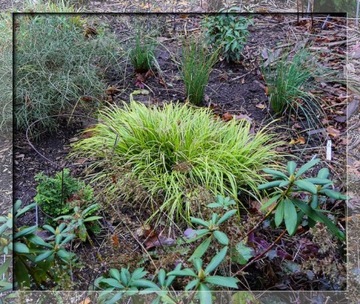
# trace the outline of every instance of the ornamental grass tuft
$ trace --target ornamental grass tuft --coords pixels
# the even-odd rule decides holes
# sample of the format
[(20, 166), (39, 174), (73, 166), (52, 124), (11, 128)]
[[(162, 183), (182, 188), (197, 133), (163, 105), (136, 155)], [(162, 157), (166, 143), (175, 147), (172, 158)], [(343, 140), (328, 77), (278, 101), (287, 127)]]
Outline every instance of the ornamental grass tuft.
[(135, 188), (141, 189), (142, 199), (151, 203), (153, 218), (165, 212), (170, 220), (189, 221), (189, 217), (199, 208), (193, 204), (200, 204), (200, 198), (206, 192), (211, 193), (212, 197), (221, 194), (238, 201), (238, 191), (244, 191), (254, 196), (258, 195), (257, 185), (265, 181), (259, 172), (264, 166), (275, 166), (279, 156), (275, 149), (279, 144), (275, 137), (263, 129), (255, 134), (250, 133), (250, 124), (244, 120), (224, 122), (214, 117), (207, 108), (195, 109), (189, 105), (173, 104), (149, 108), (132, 100), (129, 105), (124, 103), (124, 107), (113, 106), (101, 111), (99, 115), (99, 123), (92, 128), (87, 130), (88, 134), (82, 139), (73, 145), (72, 156), (94, 159), (89, 176), (94, 184), (101, 188), (101, 194), (106, 202), (112, 204), (119, 201), (119, 196), (128, 197), (129, 193), (123, 193), (130, 180), (133, 184), (126, 189), (136, 192)]

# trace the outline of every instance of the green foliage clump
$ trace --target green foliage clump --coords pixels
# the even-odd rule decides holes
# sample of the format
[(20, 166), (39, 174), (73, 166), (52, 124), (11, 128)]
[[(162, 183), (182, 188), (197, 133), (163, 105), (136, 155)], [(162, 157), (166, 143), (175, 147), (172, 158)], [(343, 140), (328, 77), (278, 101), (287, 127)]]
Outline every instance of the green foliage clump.
[(348, 0), (316, 0), (318, 1), (314, 1), (314, 12), (320, 12), (318, 13), (325, 12), (338, 12), (343, 13), (347, 12), (351, 18), (355, 16), (356, 8), (356, 2), (358, 1)]
[(333, 183), (329, 178), (329, 170), (323, 167), (318, 173), (316, 177), (303, 177), (303, 175), (321, 161), (319, 159), (315, 159), (306, 163), (296, 171), (297, 164), (293, 161), (287, 162), (287, 172), (273, 170), (268, 168), (264, 169), (265, 173), (272, 175), (274, 180), (259, 186), (260, 190), (275, 188), (275, 191), (271, 195), (272, 197), (262, 207), (263, 211), (268, 209), (267, 215), (271, 215), (274, 210), (274, 220), (277, 227), (284, 222), (286, 229), (290, 235), (294, 235), (299, 225), (302, 224), (305, 214), (307, 217), (308, 226), (314, 227), (317, 222), (325, 224), (332, 234), (341, 240), (345, 240), (345, 235), (324, 213), (319, 204), (329, 198), (339, 200), (345, 200), (347, 197), (338, 192), (331, 189)]
[(0, 129), (1, 133), (7, 132), (11, 131), (12, 121), (12, 21), (10, 13), (1, 13), (0, 16)]
[[(25, 207), (21, 207), (22, 203), (20, 200), (17, 200), (14, 206), (15, 223), (14, 238), (14, 270), (15, 278), (14, 282), (16, 288), (33, 288), (42, 289), (46, 283), (58, 283), (67, 288), (66, 283), (70, 284), (70, 272), (76, 260), (76, 255), (66, 250), (75, 236), (69, 228), (63, 223), (55, 228), (46, 224), (41, 228), (36, 225), (28, 227), (26, 226), (17, 227), (16, 224), (18, 219), (30, 210), (35, 207), (36, 203), (33, 203)], [(49, 235), (45, 240), (38, 235), (46, 231)]]
[[(73, 146), (72, 156), (94, 157), (95, 161), (89, 169), (93, 171), (91, 175), (93, 183), (102, 188), (102, 193), (108, 203), (112, 203), (127, 194), (122, 191), (128, 180), (133, 180), (145, 191), (147, 199), (154, 203), (159, 202), (153, 206), (154, 215), (165, 211), (170, 218), (189, 218), (205, 190), (214, 195), (219, 194), (238, 200), (238, 191), (242, 190), (254, 196), (258, 194), (257, 185), (265, 180), (258, 172), (266, 163), (273, 167), (279, 155), (274, 149), (281, 143), (263, 129), (255, 134), (250, 133), (250, 124), (245, 121), (232, 120), (226, 123), (214, 117), (208, 109), (195, 109), (188, 105), (168, 104), (161, 108), (157, 107), (149, 108), (132, 100), (129, 105), (124, 103), (124, 108), (114, 106), (100, 112), (99, 123), (91, 130), (92, 136), (76, 142)], [(197, 194), (198, 201), (188, 199), (200, 188), (204, 190)]]
[(210, 53), (204, 47), (201, 43), (197, 42), (191, 37), (190, 41), (185, 42), (182, 51), (182, 63), (181, 68), (182, 76), (185, 86), (186, 91), (186, 95), (189, 101), (190, 102), (196, 105), (200, 105), (203, 100), (205, 88), (208, 82), (209, 78), (212, 68), (216, 62), (217, 58), (218, 52)]
[(154, 42), (148, 39), (139, 33), (137, 33), (135, 40), (135, 45), (130, 50), (129, 57), (130, 55), (130, 60), (136, 72), (142, 73), (147, 71), (151, 69), (154, 59), (154, 49), (155, 47)]
[(46, 214), (52, 217), (56, 217), (67, 214), (77, 205), (85, 206), (93, 201), (93, 189), (88, 185), (81, 181), (70, 176), (70, 171), (66, 167), (63, 171), (59, 172), (53, 177), (46, 176), (41, 172), (36, 175), (34, 179), (38, 182), (37, 193), (34, 199)]
[(225, 13), (214, 16), (209, 16), (204, 19), (202, 23), (205, 32), (205, 36), (208, 44), (214, 46), (216, 49), (220, 47), (221, 53), (228, 62), (236, 62), (240, 60), (241, 53), (247, 41), (247, 37), (249, 36), (248, 26), (252, 24), (252, 20), (247, 17), (244, 17), (229, 13)]
[(312, 60), (310, 54), (305, 50), (301, 50), (293, 56), (287, 55), (277, 61), (274, 68), (270, 66), (263, 67), (263, 73), (268, 86), (270, 107), (277, 115), (283, 115), (285, 114), (289, 116), (292, 114), (297, 117), (301, 116), (305, 116), (306, 120), (311, 128), (319, 126), (320, 122), (318, 118), (323, 112), (315, 96), (308, 91), (311, 89), (310, 81), (314, 75), (313, 70), (316, 67), (311, 65)]
[[(117, 52), (119, 48), (112, 37), (101, 26), (97, 30), (98, 34), (91, 37), (85, 37), (83, 26), (87, 20), (75, 15), (16, 15), (16, 21), (17, 25), (16, 34), (15, 70), (16, 74), (15, 83), (15, 102), (14, 107), (16, 124), (17, 128), (26, 128), (32, 123), (38, 121), (34, 129), (47, 129), (56, 127), (56, 120), (53, 116), (63, 113), (69, 113), (79, 106), (83, 106), (83, 109), (96, 107), (103, 96), (106, 85), (102, 80), (107, 67), (116, 63)], [(84, 96), (92, 102), (81, 101)]]

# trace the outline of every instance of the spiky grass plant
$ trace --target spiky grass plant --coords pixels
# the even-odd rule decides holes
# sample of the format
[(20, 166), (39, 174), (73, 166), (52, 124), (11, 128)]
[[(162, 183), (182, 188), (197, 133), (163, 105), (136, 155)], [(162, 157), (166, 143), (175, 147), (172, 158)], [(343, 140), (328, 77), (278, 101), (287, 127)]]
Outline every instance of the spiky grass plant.
[(130, 50), (129, 54), (130, 60), (136, 72), (142, 73), (147, 71), (151, 69), (154, 59), (154, 52), (155, 46), (154, 41), (142, 36), (140, 32), (138, 32), (135, 38), (135, 45)]
[(218, 50), (211, 53), (199, 42), (196, 41), (192, 36), (189, 41), (185, 41), (182, 50), (182, 60), (181, 71), (182, 76), (185, 86), (187, 99), (194, 105), (200, 105), (203, 100), (205, 88), (209, 80), (209, 77), (213, 67), (217, 60), (218, 56)]
[[(99, 26), (97, 36), (90, 38), (85, 37), (82, 25), (87, 19), (78, 15), (49, 15), (43, 14), (30, 17), (26, 15), (19, 15), (15, 16), (18, 26), (16, 31), (15, 74), (15, 102), (14, 106), (16, 126), (22, 129), (26, 128), (35, 121), (40, 120), (36, 127), (42, 130), (56, 127), (56, 120), (48, 116), (72, 112), (76, 106), (86, 109), (96, 107), (102, 98), (106, 85), (103, 79), (105, 70), (110, 66), (115, 65), (121, 52), (112, 35)], [(92, 101), (82, 101), (83, 96)]]
[[(130, 188), (138, 188), (145, 194), (145, 198), (152, 203), (153, 216), (165, 211), (170, 219), (188, 219), (194, 209), (192, 205), (198, 203), (202, 195), (201, 188), (213, 195), (221, 194), (237, 200), (238, 190), (247, 192), (254, 196), (258, 195), (257, 185), (265, 179), (257, 172), (265, 166), (273, 165), (278, 156), (274, 148), (280, 144), (274, 137), (262, 130), (255, 134), (251, 134), (248, 122), (232, 120), (226, 123), (214, 117), (208, 109), (195, 109), (187, 105), (169, 104), (161, 108), (157, 107), (149, 108), (132, 100), (129, 105), (125, 104), (123, 108), (114, 106), (100, 112), (99, 123), (88, 132), (92, 135), (74, 144), (72, 156), (94, 158), (90, 176), (94, 184), (101, 187), (101, 194), (108, 203), (119, 202), (119, 196), (127, 194), (121, 192), (129, 181), (133, 182)], [(195, 194), (199, 200), (191, 199)]]
[(317, 98), (310, 92), (311, 86), (311, 79), (314, 75), (312, 68), (316, 67), (311, 65), (310, 54), (305, 50), (301, 50), (292, 57), (287, 55), (277, 61), (274, 68), (271, 67), (263, 68), (265, 79), (269, 89), (269, 95), (270, 107), (276, 115), (288, 114), (289, 118), (292, 113), (298, 118), (300, 116), (304, 116), (310, 128), (314, 128), (319, 126), (320, 122), (319, 118), (323, 113)]

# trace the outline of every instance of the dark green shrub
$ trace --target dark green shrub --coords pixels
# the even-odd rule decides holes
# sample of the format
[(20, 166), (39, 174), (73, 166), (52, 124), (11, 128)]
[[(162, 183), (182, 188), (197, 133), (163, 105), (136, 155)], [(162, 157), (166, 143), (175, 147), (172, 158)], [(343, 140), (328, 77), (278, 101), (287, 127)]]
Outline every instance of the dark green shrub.
[(70, 170), (65, 168), (63, 171), (57, 173), (53, 178), (40, 173), (35, 176), (35, 180), (38, 182), (37, 193), (34, 199), (46, 214), (52, 217), (56, 217), (67, 214), (77, 205), (85, 206), (93, 201), (93, 191), (91, 187), (83, 182), (70, 176)]
[(252, 23), (251, 19), (234, 14), (228, 13), (224, 13), (214, 16), (209, 16), (204, 19), (202, 23), (202, 26), (205, 32), (205, 36), (208, 43), (216, 49), (220, 47), (221, 51), (220, 52), (228, 62), (230, 61), (235, 62), (240, 60), (241, 53), (249, 35), (248, 26)]

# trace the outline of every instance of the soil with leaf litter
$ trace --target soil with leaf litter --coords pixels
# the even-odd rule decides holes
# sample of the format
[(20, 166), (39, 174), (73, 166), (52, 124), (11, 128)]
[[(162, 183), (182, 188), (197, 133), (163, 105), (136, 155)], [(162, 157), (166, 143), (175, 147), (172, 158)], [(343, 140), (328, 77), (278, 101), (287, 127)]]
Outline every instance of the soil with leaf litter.
[[(324, 19), (315, 20), (313, 29), (309, 27), (309, 19), (297, 24), (295, 15), (255, 15), (250, 37), (243, 53), (243, 60), (238, 64), (230, 64), (223, 61), (215, 65), (206, 89), (204, 106), (210, 107), (214, 113), (225, 121), (233, 118), (249, 120), (253, 133), (272, 120), (269, 110), (265, 84), (259, 66), (260, 57), (264, 57), (264, 48), (274, 50), (288, 47), (294, 51), (305, 44), (324, 49), (324, 64), (341, 73), (344, 62), (340, 59), (345, 47), (341, 42), (345, 37), (344, 20), (334, 18), (325, 29), (321, 29)], [(92, 237), (93, 244), (85, 243), (71, 249), (79, 256), (80, 268), (74, 271), (71, 289), (91, 290), (93, 281), (113, 267), (144, 267), (151, 273), (161, 267), (170, 270), (179, 262), (186, 263), (186, 257), (192, 252), (175, 242), (184, 238), (184, 227), (176, 227), (162, 232), (162, 227), (143, 227), (150, 214), (140, 213), (136, 207), (119, 203), (118, 214), (114, 215), (103, 209), (100, 234)], [(285, 289), (302, 290), (339, 290), (345, 288), (345, 268), (344, 253), (326, 229), (320, 225), (314, 234), (301, 230), (293, 237), (284, 236), (265, 256), (247, 268), (240, 280), (239, 288), (245, 290)], [(161, 70), (146, 75), (136, 74), (129, 63), (125, 80), (126, 86), (121, 85), (125, 77), (114, 70), (107, 71), (108, 84), (107, 97), (109, 102), (117, 103), (121, 100), (128, 100), (131, 93), (140, 90), (145, 94), (133, 95), (135, 100), (151, 105), (178, 100), (184, 102), (184, 89), (177, 65), (172, 59), (179, 49), (178, 35), (184, 31), (197, 31), (199, 27), (199, 16), (186, 17), (175, 15), (170, 18), (162, 15), (167, 28), (159, 40), (163, 47), (159, 47), (155, 54)], [(31, 203), (36, 193), (35, 174), (42, 171), (49, 176), (65, 167), (70, 168), (73, 176), (82, 177), (88, 160), (73, 162), (66, 158), (70, 148), (70, 144), (78, 139), (79, 133), (94, 121), (75, 116), (71, 124), (67, 126), (67, 117), (62, 120), (56, 134), (45, 134), (37, 141), (31, 140), (31, 147), (24, 133), (16, 132), (14, 139), (14, 197), (26, 203)], [(338, 191), (343, 188), (345, 176), (345, 144), (343, 138), (346, 128), (346, 95), (346, 87), (336, 82), (323, 82), (319, 92), (330, 105), (323, 105), (327, 115), (324, 129), (318, 130), (310, 140), (303, 123), (290, 116), (290, 125), (287, 117), (274, 123), (279, 139), (288, 143), (294, 141), (281, 147), (281, 151), (300, 157), (300, 162), (306, 162), (315, 155), (325, 160), (326, 133), (333, 141), (333, 161), (327, 163)], [(257, 223), (262, 216), (257, 203), (249, 198), (241, 198), (250, 211), (241, 213), (244, 231), (240, 231), (237, 224), (227, 232), (231, 240), (239, 239)], [(261, 253), (269, 247), (281, 231), (267, 227), (266, 223), (248, 237), (256, 253)], [(127, 24), (113, 16), (107, 16), (100, 22), (109, 22), (121, 42), (125, 37)], [(170, 247), (145, 237), (151, 231), (167, 239)], [(345, 207), (329, 202), (326, 209), (343, 214)], [(22, 218), (22, 223), (32, 225), (36, 220), (34, 213)], [(43, 223), (44, 215), (39, 211), (39, 223)], [(305, 142), (299, 141), (300, 137), (305, 137)], [(235, 267), (233, 273), (240, 269)]]

